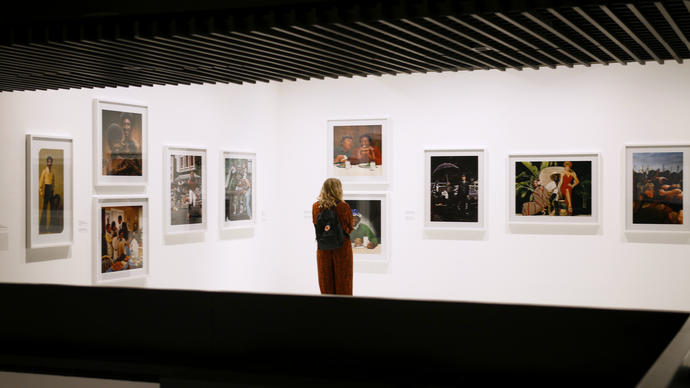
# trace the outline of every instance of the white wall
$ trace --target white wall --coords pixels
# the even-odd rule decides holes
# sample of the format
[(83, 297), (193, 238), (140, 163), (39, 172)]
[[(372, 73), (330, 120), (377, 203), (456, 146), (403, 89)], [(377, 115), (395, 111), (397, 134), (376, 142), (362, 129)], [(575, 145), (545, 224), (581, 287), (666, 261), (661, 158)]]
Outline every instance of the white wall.
[[(218, 177), (218, 151), (221, 146), (255, 149), (259, 152), (259, 207), (262, 212), (253, 239), (221, 240), (213, 217), (203, 243), (164, 245), (161, 223), (162, 217), (162, 180), (154, 173), (148, 186), (151, 197), (151, 275), (145, 287), (217, 289), (298, 293), (318, 293), (312, 228), (307, 214), (325, 175), (326, 119), (389, 116), (392, 128), (393, 169), (390, 188), (392, 249), (390, 270), (385, 274), (355, 273), (354, 294), (385, 297), (679, 310), (690, 311), (690, 246), (687, 239), (680, 243), (645, 243), (629, 241), (624, 232), (624, 143), (690, 142), (687, 108), (690, 104), (690, 64), (636, 64), (500, 72), (488, 71), (425, 74), (273, 83), (267, 85), (137, 88), (0, 94), (0, 127), (2, 131), (0, 180), (10, 187), (0, 202), (0, 224), (11, 226), (8, 251), (0, 253), (0, 281), (88, 284), (90, 280), (90, 233), (77, 232), (71, 259), (25, 264), (24, 243), (24, 132), (30, 128), (72, 133), (78, 162), (75, 166), (75, 220), (90, 220), (91, 168), (91, 97), (103, 96), (144, 101), (150, 106), (151, 171), (162, 171), (162, 146), (167, 143), (209, 146), (209, 178)], [(507, 227), (507, 154), (524, 152), (549, 153), (574, 152), (600, 152), (602, 178), (601, 229), (594, 235), (516, 234)], [(482, 240), (434, 240), (423, 235), (423, 150), (425, 146), (480, 147), (487, 148), (488, 209), (487, 232)], [(218, 212), (218, 181), (209, 179), (210, 213)], [(412, 210), (414, 221), (404, 217)]]

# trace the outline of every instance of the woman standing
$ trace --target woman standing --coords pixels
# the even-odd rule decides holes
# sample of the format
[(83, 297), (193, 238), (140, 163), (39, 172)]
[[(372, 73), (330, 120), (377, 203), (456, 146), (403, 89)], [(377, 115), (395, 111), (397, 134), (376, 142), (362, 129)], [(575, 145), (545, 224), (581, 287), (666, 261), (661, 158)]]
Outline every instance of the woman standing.
[(313, 205), (312, 210), (313, 224), (317, 225), (317, 217), (323, 210), (335, 208), (337, 216), (345, 236), (343, 246), (334, 250), (317, 250), (317, 265), (319, 285), (322, 294), (352, 295), (353, 273), (353, 256), (351, 243), (349, 237), (353, 227), (353, 218), (351, 208), (343, 199), (343, 193), (341, 181), (335, 178), (329, 178), (323, 184), (318, 200)]
[(572, 162), (568, 161), (564, 161), (564, 167), (565, 171), (563, 172), (561, 186), (560, 190), (563, 199), (565, 199), (568, 210), (568, 215), (571, 216), (573, 215), (572, 201), (572, 192), (574, 187), (579, 184), (579, 180), (576, 174), (572, 169)]

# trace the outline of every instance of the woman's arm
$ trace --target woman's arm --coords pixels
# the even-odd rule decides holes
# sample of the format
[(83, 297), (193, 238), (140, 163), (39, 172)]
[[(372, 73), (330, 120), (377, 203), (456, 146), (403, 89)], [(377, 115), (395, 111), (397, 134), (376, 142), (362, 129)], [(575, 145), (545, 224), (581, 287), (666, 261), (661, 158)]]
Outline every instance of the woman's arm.
[(579, 180), (576, 173), (573, 170), (571, 173), (573, 176), (573, 183), (571, 184), (571, 188), (573, 188), (577, 185), (578, 185), (580, 181)]

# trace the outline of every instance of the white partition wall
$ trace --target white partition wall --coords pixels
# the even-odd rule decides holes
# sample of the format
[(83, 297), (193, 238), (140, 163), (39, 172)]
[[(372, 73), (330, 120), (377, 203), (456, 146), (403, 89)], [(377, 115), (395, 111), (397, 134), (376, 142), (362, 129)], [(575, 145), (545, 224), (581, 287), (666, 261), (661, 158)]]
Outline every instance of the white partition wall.
[[(6, 185), (0, 200), (0, 224), (8, 226), (8, 250), (0, 250), (0, 281), (90, 284), (91, 266), (92, 131), (91, 100), (97, 97), (143, 101), (149, 108), (149, 181), (143, 194), (149, 195), (151, 268), (147, 280), (130, 285), (159, 288), (185, 288), (318, 294), (311, 208), (325, 175), (327, 121), (386, 116), (392, 132), (387, 145), (392, 163), (387, 187), (356, 188), (389, 192), (389, 264), (384, 270), (355, 272), (354, 293), (361, 296), (679, 310), (690, 311), (690, 237), (634, 237), (625, 234), (625, 144), (689, 144), (690, 64), (634, 64), (516, 71), (480, 71), (304, 81), (236, 86), (219, 85), (7, 93), (0, 94), (0, 129), (2, 133), (0, 179)], [(508, 154), (599, 153), (599, 226), (593, 229), (521, 229), (508, 226)], [(29, 129), (71, 135), (74, 140), (74, 243), (64, 258), (28, 257), (24, 245), (24, 135)], [(451, 149), (484, 148), (486, 177), (484, 233), (424, 233), (424, 148), (432, 145)], [(163, 235), (162, 151), (164, 144), (208, 145), (208, 209), (211, 221), (205, 234), (173, 238)], [(219, 210), (219, 151), (230, 149), (252, 149), (259, 155), (257, 177), (260, 189), (255, 227), (230, 234), (220, 232), (216, 221)]]

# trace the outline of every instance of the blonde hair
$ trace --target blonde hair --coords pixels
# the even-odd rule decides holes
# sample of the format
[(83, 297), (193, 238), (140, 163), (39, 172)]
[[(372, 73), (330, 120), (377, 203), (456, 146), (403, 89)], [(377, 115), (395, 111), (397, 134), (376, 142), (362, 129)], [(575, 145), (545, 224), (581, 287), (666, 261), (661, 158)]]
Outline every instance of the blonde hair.
[(338, 201), (342, 201), (343, 197), (343, 192), (342, 185), (340, 180), (336, 178), (329, 178), (324, 181), (320, 194), (317, 201), (322, 209), (327, 209), (332, 207), (336, 205)]

